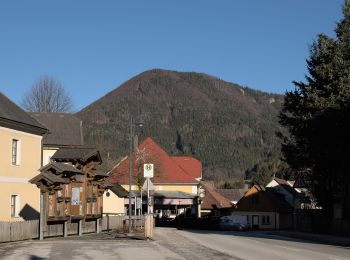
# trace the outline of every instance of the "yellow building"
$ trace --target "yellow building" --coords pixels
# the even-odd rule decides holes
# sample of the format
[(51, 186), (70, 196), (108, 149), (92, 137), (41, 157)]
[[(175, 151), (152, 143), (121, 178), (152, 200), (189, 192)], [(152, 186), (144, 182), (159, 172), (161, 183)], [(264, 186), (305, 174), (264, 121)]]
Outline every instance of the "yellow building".
[(40, 194), (39, 189), (27, 181), (38, 174), (42, 164), (42, 139), (44, 134), (47, 133), (47, 129), (39, 123), (0, 92), (0, 164), (1, 168), (0, 175), (0, 221), (14, 221), (35, 219), (39, 218)]

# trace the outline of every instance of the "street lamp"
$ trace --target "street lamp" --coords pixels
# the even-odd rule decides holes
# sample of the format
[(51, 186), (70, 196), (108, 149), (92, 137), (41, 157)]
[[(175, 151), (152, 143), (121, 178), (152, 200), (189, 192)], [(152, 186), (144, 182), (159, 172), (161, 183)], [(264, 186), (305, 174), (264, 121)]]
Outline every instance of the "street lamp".
[[(131, 216), (132, 212), (131, 193), (132, 184), (133, 166), (133, 158), (134, 134), (135, 136), (134, 129), (135, 125), (132, 115), (130, 118), (130, 135), (129, 140), (130, 138), (129, 157), (129, 218), (128, 229), (128, 233), (131, 233)], [(141, 121), (136, 124), (136, 125), (140, 127), (140, 128), (143, 127), (143, 122)]]

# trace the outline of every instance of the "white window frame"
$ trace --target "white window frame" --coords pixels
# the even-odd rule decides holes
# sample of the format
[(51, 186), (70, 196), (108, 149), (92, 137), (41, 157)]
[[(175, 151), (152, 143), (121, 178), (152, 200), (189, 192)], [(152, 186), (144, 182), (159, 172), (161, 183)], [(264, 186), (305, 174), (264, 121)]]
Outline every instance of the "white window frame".
[[(20, 207), (20, 195), (16, 194), (11, 194), (10, 197), (10, 214), (11, 218), (17, 218), (19, 217)], [(12, 206), (13, 198), (12, 200), (13, 196), (15, 198), (14, 203), (14, 205), (13, 204)], [(14, 207), (14, 213), (12, 209), (13, 207), (13, 205)], [(15, 214), (12, 214), (13, 213)]]
[[(19, 166), (21, 163), (21, 141), (19, 139), (13, 138), (12, 137), (11, 152), (11, 164), (15, 166)], [(16, 143), (16, 146), (14, 151), (14, 149), (14, 143)], [(14, 153), (15, 151), (15, 154)], [(14, 157), (15, 156), (15, 159)]]

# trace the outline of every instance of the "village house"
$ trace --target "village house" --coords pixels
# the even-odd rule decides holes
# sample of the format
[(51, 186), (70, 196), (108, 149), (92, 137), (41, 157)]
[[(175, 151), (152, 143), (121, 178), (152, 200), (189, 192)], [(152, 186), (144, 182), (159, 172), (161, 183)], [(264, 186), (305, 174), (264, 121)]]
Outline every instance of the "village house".
[(239, 188), (235, 189), (216, 189), (217, 192), (221, 195), (229, 200), (231, 200), (230, 201), (232, 205), (236, 205), (238, 201), (242, 198), (247, 190), (248, 189), (242, 189)]
[(267, 187), (273, 188), (275, 191), (284, 196), (284, 199), (289, 203), (291, 207), (296, 208), (300, 208), (299, 198), (301, 193), (301, 192), (294, 188), (293, 187), (294, 182), (290, 182), (283, 179), (277, 178), (275, 177), (274, 179), (269, 182), (266, 186)]
[(0, 175), (0, 221), (13, 221), (37, 219), (39, 218), (40, 201), (39, 190), (27, 181), (38, 174), (38, 170), (42, 165), (42, 143), (43, 137), (48, 131), (44, 126), (40, 124), (23, 110), (1, 93), (0, 94), (0, 164), (1, 168)]
[(60, 148), (71, 148), (82, 147), (84, 143), (82, 125), (82, 121), (72, 114), (66, 113), (55, 113), (33, 112), (35, 113), (28, 113), (34, 118), (42, 125), (49, 129), (49, 133), (44, 136), (43, 141), (43, 166), (50, 162), (50, 159), (56, 151)]
[(237, 203), (231, 215), (238, 215), (247, 217), (247, 221), (252, 229), (260, 229), (264, 230), (275, 229), (287, 229), (293, 227), (293, 209), (291, 205), (285, 200), (284, 196), (277, 192), (273, 188), (269, 187), (265, 187), (258, 185), (253, 185)]
[(232, 210), (233, 205), (230, 200), (225, 197), (222, 195), (215, 189), (213, 184), (202, 184), (202, 186), (204, 190), (204, 196), (201, 206), (201, 212), (200, 216), (210, 215), (211, 216), (219, 217), (227, 215), (230, 215)]
[[(145, 179), (143, 176), (143, 164), (148, 163), (154, 164), (154, 176), (151, 180), (152, 184), (153, 207), (152, 211), (162, 217), (174, 217), (180, 214), (188, 214), (198, 216), (199, 212), (198, 193), (198, 189), (202, 175), (201, 161), (188, 156), (169, 156), (152, 138), (146, 138), (139, 146), (135, 148), (133, 156), (133, 163), (132, 184), (131, 191), (134, 197), (141, 196), (141, 190), (144, 185)], [(129, 190), (129, 157), (125, 156), (114, 168), (109, 174), (108, 181), (115, 184), (120, 184), (124, 189)], [(129, 202), (128, 198), (117, 198), (104, 196), (104, 205), (114, 205), (118, 204), (124, 206), (113, 206), (121, 210), (123, 207), (123, 212), (113, 212), (116, 213), (127, 213)], [(146, 193), (143, 191), (142, 213), (147, 212), (147, 202), (145, 197)], [(140, 205), (132, 201), (133, 205), (133, 214), (141, 213)], [(106, 206), (107, 207), (112, 209), (112, 207)]]
[(103, 208), (103, 194), (105, 190), (105, 179), (108, 175), (97, 168), (102, 162), (99, 151), (92, 148), (81, 147), (79, 148), (60, 148), (51, 158), (51, 162), (40, 169), (40, 173), (29, 181), (37, 185), (43, 196), (43, 211), (45, 224), (52, 224), (63, 223), (64, 225), (75, 222), (79, 223), (79, 229), (81, 229), (82, 221), (96, 221), (96, 227), (99, 227), (99, 220), (102, 216)]

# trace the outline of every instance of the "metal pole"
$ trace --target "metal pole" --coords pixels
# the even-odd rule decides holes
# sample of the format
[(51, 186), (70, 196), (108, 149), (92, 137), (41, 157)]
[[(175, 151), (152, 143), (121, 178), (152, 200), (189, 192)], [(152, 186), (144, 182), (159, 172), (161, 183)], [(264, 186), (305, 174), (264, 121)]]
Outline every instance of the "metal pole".
[(44, 198), (44, 194), (41, 190), (40, 193), (40, 213), (39, 230), (39, 240), (43, 240), (44, 236), (44, 227), (45, 215)]
[(150, 214), (150, 207), (149, 203), (150, 205), (149, 190), (149, 185), (150, 187), (149, 183), (150, 179), (148, 177), (147, 179), (147, 214)]
[(134, 210), (135, 208), (134, 214), (136, 218), (137, 215), (137, 196), (135, 193), (134, 202)]
[(142, 209), (143, 205), (142, 196), (142, 188), (141, 186), (140, 195), (140, 216), (142, 216)]
[(131, 192), (132, 175), (133, 169), (133, 155), (132, 157), (133, 151), (133, 119), (134, 118), (130, 117), (130, 138), (129, 163), (129, 216), (128, 229), (128, 233), (131, 233), (131, 215), (132, 213)]

